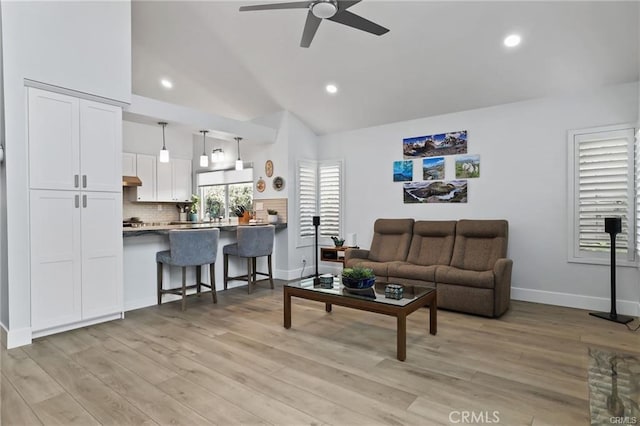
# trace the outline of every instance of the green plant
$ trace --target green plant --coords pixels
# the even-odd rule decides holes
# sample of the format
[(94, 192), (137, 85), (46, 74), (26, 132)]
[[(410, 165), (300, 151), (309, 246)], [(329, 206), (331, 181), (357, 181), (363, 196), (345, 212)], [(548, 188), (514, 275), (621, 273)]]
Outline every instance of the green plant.
[(345, 277), (354, 280), (361, 280), (371, 278), (375, 276), (373, 270), (369, 268), (357, 267), (351, 268), (344, 268), (342, 272), (342, 277), (345, 278)]
[(200, 197), (194, 194), (191, 195), (191, 200), (190, 213), (194, 214), (198, 212), (199, 203), (200, 201)]
[(267, 211), (269, 216), (270, 215), (276, 215), (278, 214), (277, 210), (269, 209)]

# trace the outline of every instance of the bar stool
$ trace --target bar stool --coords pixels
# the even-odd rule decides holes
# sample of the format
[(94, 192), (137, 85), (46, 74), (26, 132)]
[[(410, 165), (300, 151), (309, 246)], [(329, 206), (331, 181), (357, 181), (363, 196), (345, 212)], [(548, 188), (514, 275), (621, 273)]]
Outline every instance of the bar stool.
[[(215, 263), (217, 254), (220, 229), (200, 229), (198, 230), (173, 230), (169, 231), (170, 250), (157, 252), (156, 256), (157, 268), (157, 297), (158, 305), (162, 304), (162, 295), (168, 293), (182, 296), (182, 310), (186, 310), (186, 295), (188, 289), (196, 288), (198, 298), (201, 293), (201, 286), (210, 287), (212, 295), (213, 303), (217, 303), (217, 295), (215, 287)], [(182, 267), (182, 288), (162, 289), (163, 273), (163, 264)], [(186, 281), (186, 266), (196, 266), (196, 284), (187, 286)], [(202, 265), (210, 265), (210, 284), (201, 283)]]
[[(227, 284), (229, 280), (240, 280), (248, 282), (248, 293), (251, 293), (256, 282), (256, 275), (268, 276), (271, 289), (275, 288), (274, 287), (272, 272), (272, 256), (275, 232), (275, 227), (272, 225), (261, 226), (238, 226), (237, 231), (237, 243), (230, 244), (223, 246), (224, 262), (224, 289), (227, 290)], [(247, 274), (234, 277), (228, 277), (228, 261), (230, 255), (247, 258)], [(267, 255), (268, 273), (258, 272), (256, 270), (257, 257), (262, 257)]]

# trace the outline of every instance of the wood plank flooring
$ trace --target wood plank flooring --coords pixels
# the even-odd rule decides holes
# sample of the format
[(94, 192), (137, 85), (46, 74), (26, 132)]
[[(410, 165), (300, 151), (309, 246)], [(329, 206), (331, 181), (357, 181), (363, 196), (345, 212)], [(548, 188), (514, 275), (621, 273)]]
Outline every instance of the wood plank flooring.
[(395, 318), (335, 306), (332, 313), (325, 313), (324, 304), (293, 298), (291, 330), (283, 329), (282, 282), (278, 282), (274, 291), (259, 285), (250, 296), (243, 287), (218, 293), (218, 305), (211, 304), (209, 297), (189, 297), (185, 313), (177, 302), (127, 313), (124, 319), (38, 339), (32, 345), (1, 352), (1, 425), (75, 424), (80, 425), (208, 424), (323, 425), (422, 425), (453, 424), (463, 411), (498, 417), (501, 425), (589, 425), (588, 347), (640, 354), (640, 333), (628, 331), (624, 326), (588, 316), (586, 311), (513, 301), (509, 313), (497, 320), (444, 311), (438, 313), (438, 335), (432, 336), (427, 332), (428, 310), (419, 311), (407, 317), (407, 361), (396, 361)]

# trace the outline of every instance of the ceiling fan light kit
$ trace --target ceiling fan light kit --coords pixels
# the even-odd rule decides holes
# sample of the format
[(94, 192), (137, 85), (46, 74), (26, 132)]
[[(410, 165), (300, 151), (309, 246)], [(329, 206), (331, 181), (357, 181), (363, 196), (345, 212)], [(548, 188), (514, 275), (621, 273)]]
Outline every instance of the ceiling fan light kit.
[(243, 6), (238, 9), (242, 11), (274, 10), (281, 9), (308, 9), (307, 16), (300, 45), (302, 47), (309, 47), (322, 20), (325, 19), (379, 36), (389, 32), (389, 29), (381, 26), (349, 11), (347, 9), (361, 1), (362, 0), (315, 0), (313, 1), (304, 1), (285, 3), (278, 3), (248, 6)]

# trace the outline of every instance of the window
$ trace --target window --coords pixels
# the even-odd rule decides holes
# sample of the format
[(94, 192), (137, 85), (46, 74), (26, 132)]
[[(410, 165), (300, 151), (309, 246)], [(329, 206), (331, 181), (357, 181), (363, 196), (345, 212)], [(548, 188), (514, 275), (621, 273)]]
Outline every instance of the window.
[(314, 244), (315, 230), (312, 217), (320, 215), (319, 238), (328, 243), (331, 236), (338, 236), (342, 234), (343, 178), (343, 164), (342, 160), (314, 162), (301, 159), (298, 163), (297, 174), (297, 180), (299, 220), (299, 227), (298, 242), (299, 246)]
[(622, 221), (622, 232), (616, 236), (617, 259), (620, 265), (634, 265), (636, 241), (635, 234), (635, 199), (634, 148), (633, 129), (628, 126), (614, 126), (610, 127), (569, 132), (569, 168), (570, 222), (569, 261), (607, 264), (610, 254), (610, 235), (604, 232), (604, 217), (620, 217)]
[(234, 211), (238, 206), (242, 206), (247, 210), (251, 210), (253, 203), (253, 174), (252, 169), (246, 169), (242, 171), (229, 170), (200, 173), (197, 178), (200, 198), (199, 214), (201, 219), (205, 219), (208, 212), (210, 218), (232, 218), (236, 217)]

